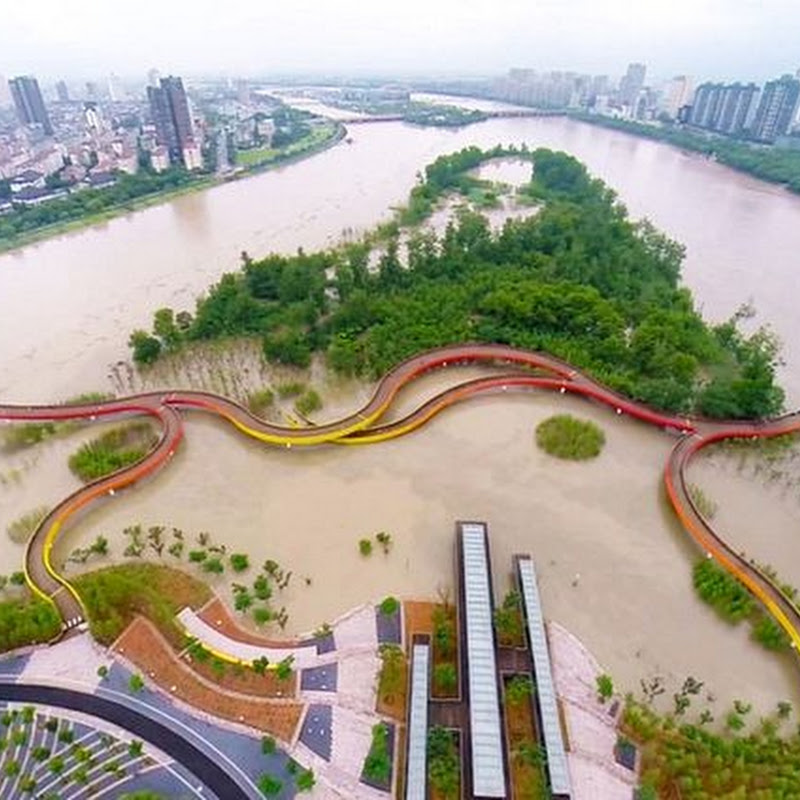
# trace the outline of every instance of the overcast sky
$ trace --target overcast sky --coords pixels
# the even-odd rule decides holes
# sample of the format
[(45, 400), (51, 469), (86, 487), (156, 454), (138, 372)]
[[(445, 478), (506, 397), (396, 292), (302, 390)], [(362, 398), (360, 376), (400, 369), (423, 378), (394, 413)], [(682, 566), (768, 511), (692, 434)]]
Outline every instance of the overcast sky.
[(101, 77), (112, 71), (124, 77), (142, 78), (152, 66), (163, 72), (189, 75), (205, 73), (252, 76), (280, 73), (500, 73), (513, 66), (618, 75), (630, 61), (644, 61), (652, 78), (684, 73), (704, 78), (761, 80), (800, 68), (800, 0), (190, 0), (3, 0), (0, 10), (0, 75), (37, 74), (43, 79)]

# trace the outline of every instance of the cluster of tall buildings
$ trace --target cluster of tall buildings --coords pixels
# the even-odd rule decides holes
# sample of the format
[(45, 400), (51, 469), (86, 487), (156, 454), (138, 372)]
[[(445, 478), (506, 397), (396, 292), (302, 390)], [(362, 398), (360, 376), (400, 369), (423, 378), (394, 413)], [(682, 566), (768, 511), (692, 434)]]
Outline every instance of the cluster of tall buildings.
[(683, 120), (694, 126), (733, 136), (746, 138), (765, 143), (772, 143), (789, 132), (800, 105), (800, 80), (789, 75), (785, 75), (780, 78), (766, 83), (763, 89), (752, 83), (740, 84), (704, 83), (697, 87), (692, 103), (686, 110)]
[[(161, 79), (156, 70), (150, 70), (146, 107), (130, 101), (119, 79), (113, 74), (109, 77), (107, 90), (102, 93), (95, 82), (86, 83), (86, 101), (76, 101), (71, 98), (69, 88), (62, 79), (55, 84), (56, 106), (51, 106), (52, 116), (46, 104), (37, 79), (32, 76), (17, 76), (8, 81), (9, 96), (25, 134), (17, 141), (12, 160), (10, 146), (1, 148), (14, 163), (28, 156), (35, 170), (36, 152), (43, 147), (56, 147), (83, 138), (102, 149), (100, 139), (110, 138), (111, 119), (103, 119), (103, 109), (107, 101), (115, 105), (106, 107), (126, 114), (130, 105), (136, 117), (149, 118), (141, 120), (139, 143), (133, 141), (133, 158), (130, 157), (129, 130), (120, 128), (112, 138), (122, 137), (126, 140), (121, 147), (115, 140), (109, 151), (112, 157), (107, 166), (110, 170), (135, 171), (138, 165), (136, 150), (140, 147), (149, 153), (153, 167), (158, 171), (174, 164), (183, 164), (188, 170), (203, 167), (200, 138), (195, 130), (188, 98), (181, 78), (171, 76)], [(114, 149), (123, 153), (114, 159)], [(16, 169), (15, 164), (8, 164), (8, 170)]]
[(36, 78), (31, 76), (20, 76), (9, 80), (9, 87), (14, 105), (20, 121), (23, 125), (39, 125), (46, 136), (53, 136), (53, 127)]
[(158, 79), (158, 85), (148, 85), (147, 94), (153, 126), (155, 130), (156, 148), (152, 152), (152, 157), (161, 162), (165, 151), (170, 163), (176, 164), (181, 163), (188, 169), (194, 169), (202, 166), (202, 159), (199, 145), (196, 138), (188, 101), (182, 78), (170, 76)]

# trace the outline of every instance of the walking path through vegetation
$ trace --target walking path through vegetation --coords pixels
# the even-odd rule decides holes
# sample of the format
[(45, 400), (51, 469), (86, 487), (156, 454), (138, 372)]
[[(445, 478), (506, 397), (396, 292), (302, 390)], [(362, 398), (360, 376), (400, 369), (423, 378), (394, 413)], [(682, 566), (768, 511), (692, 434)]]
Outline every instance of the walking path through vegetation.
[[(12, 422), (49, 422), (69, 420), (94, 420), (133, 415), (150, 415), (162, 424), (162, 434), (155, 447), (140, 461), (89, 484), (73, 493), (47, 515), (28, 542), (24, 569), (29, 584), (40, 597), (53, 602), (61, 614), (66, 630), (87, 618), (77, 591), (52, 563), (50, 554), (61, 529), (71, 515), (88, 504), (154, 473), (172, 457), (184, 434), (180, 410), (198, 410), (218, 415), (249, 436), (287, 448), (336, 442), (352, 444), (384, 441), (411, 432), (454, 403), (477, 395), (518, 390), (544, 389), (586, 397), (681, 437), (672, 451), (665, 470), (666, 491), (681, 522), (699, 547), (751, 590), (789, 636), (795, 649), (800, 645), (800, 610), (773, 579), (733, 550), (702, 515), (691, 495), (686, 478), (687, 465), (695, 454), (705, 446), (725, 439), (774, 437), (800, 431), (800, 412), (769, 420), (747, 421), (722, 421), (663, 413), (642, 403), (628, 399), (561, 360), (548, 355), (497, 344), (465, 344), (433, 349), (419, 354), (397, 365), (380, 380), (371, 399), (358, 411), (336, 422), (304, 428), (286, 428), (264, 421), (230, 399), (208, 393), (188, 391), (153, 392), (121, 399), (73, 405), (33, 406), (0, 405), (0, 419)], [(421, 375), (438, 368), (465, 363), (509, 364), (509, 373), (470, 380), (443, 391), (401, 419), (382, 425), (375, 425), (402, 388)]]

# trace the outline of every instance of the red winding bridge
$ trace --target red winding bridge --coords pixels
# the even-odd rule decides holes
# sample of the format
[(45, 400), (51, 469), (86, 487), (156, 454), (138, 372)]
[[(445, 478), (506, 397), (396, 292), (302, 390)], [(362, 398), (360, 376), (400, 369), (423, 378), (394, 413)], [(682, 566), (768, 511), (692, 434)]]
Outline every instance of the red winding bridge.
[[(288, 428), (265, 422), (229, 398), (197, 391), (159, 391), (102, 402), (76, 405), (0, 405), (0, 419), (7, 422), (84, 420), (93, 421), (148, 415), (158, 420), (162, 430), (158, 444), (137, 463), (80, 488), (53, 508), (30, 538), (25, 555), (25, 576), (33, 591), (56, 605), (66, 630), (84, 621), (84, 612), (78, 593), (52, 563), (52, 548), (68, 519), (77, 511), (156, 472), (170, 460), (183, 436), (181, 410), (205, 411), (224, 418), (242, 432), (267, 443), (287, 447), (320, 445), (329, 443), (362, 444), (384, 441), (413, 431), (450, 406), (476, 395), (524, 390), (546, 390), (579, 395), (609, 406), (612, 410), (664, 429), (678, 438), (665, 467), (666, 490), (679, 519), (699, 549), (747, 586), (786, 632), (794, 649), (800, 648), (800, 609), (767, 574), (738, 554), (697, 510), (686, 485), (686, 467), (698, 451), (714, 442), (734, 438), (767, 438), (800, 431), (800, 412), (765, 421), (721, 421), (668, 414), (622, 396), (567, 363), (551, 356), (498, 344), (467, 344), (442, 347), (418, 354), (394, 367), (380, 380), (370, 400), (361, 409), (336, 422), (304, 428)], [(426, 372), (451, 365), (479, 363), (508, 366), (508, 373), (467, 380), (438, 394), (401, 419), (383, 424), (377, 424), (401, 389)]]

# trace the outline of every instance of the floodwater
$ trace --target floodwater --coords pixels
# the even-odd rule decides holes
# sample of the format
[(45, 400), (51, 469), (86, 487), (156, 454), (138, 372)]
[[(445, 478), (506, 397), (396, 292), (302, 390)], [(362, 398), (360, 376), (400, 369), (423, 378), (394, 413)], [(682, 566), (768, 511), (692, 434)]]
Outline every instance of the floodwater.
[(391, 207), (403, 204), (419, 170), (438, 156), (469, 145), (492, 146), (499, 143), (562, 148), (577, 156), (618, 191), (634, 217), (646, 216), (687, 247), (684, 277), (709, 320), (727, 319), (742, 303), (752, 300), (759, 313), (756, 323), (770, 322), (784, 342), (785, 367), (782, 377), (792, 403), (800, 404), (800, 321), (791, 292), (800, 244), (800, 198), (673, 147), (564, 119), (494, 119), (458, 130), (422, 128), (398, 123), (353, 124), (348, 131), (353, 144), (342, 143), (302, 162), (191, 195), (0, 256), (0, 397), (41, 401), (105, 386), (110, 365), (128, 357), (127, 338), (133, 327), (150, 327), (153, 310), (163, 305), (191, 309), (196, 297), (225, 271), (236, 268), (243, 250), (255, 255), (331, 246), (347, 231), (360, 232), (389, 217)]
[[(254, 564), (270, 556), (295, 572), (285, 600), (292, 630), (310, 629), (371, 597), (429, 595), (452, 580), (453, 522), (459, 518), (485, 518), (491, 525), (494, 567), (501, 582), (514, 551), (532, 552), (540, 566), (545, 612), (579, 635), (624, 689), (636, 690), (640, 678), (657, 672), (669, 678), (668, 691), (690, 674), (706, 682), (722, 703), (741, 696), (763, 709), (794, 694), (795, 677), (785, 662), (750, 645), (744, 631), (730, 628), (694, 599), (691, 586), (692, 551), (662, 498), (661, 469), (672, 442), (667, 436), (575, 400), (532, 395), (480, 399), (453, 409), (408, 439), (364, 448), (337, 447), (291, 452), (265, 448), (208, 418), (191, 417), (182, 451), (163, 474), (83, 517), (63, 545), (64, 554), (102, 532), (118, 544), (121, 529), (131, 523), (176, 525), (187, 531), (210, 531), (217, 541), (250, 554)], [(495, 119), (460, 130), (425, 129), (396, 123), (352, 125), (346, 142), (301, 163), (194, 194), (0, 257), (0, 397), (9, 401), (47, 401), (88, 390), (117, 388), (128, 380), (116, 365), (128, 356), (126, 341), (131, 328), (148, 326), (157, 307), (191, 308), (195, 297), (247, 252), (253, 255), (323, 247), (374, 226), (404, 201), (418, 171), (437, 156), (471, 144), (515, 143), (566, 149), (616, 189), (635, 217), (646, 216), (688, 247), (684, 276), (709, 319), (722, 320), (750, 299), (785, 341), (783, 380), (793, 402), (800, 404), (800, 325), (790, 290), (800, 241), (800, 199), (711, 162), (659, 144), (561, 119)], [(15, 476), (0, 485), (0, 573), (18, 568), (22, 548), (10, 544), (3, 532), (8, 522), (40, 503), (51, 503), (75, 485), (64, 463), (84, 433), (13, 456), (0, 454), (0, 474)], [(545, 457), (532, 444), (534, 424), (558, 406), (601, 421), (609, 440), (604, 454), (593, 464), (565, 465)], [(324, 384), (325, 413), (335, 416), (368, 395), (368, 387)], [(357, 539), (380, 530), (391, 531), (396, 543), (390, 556), (359, 557)], [(776, 533), (793, 524), (761, 501), (758, 518)], [(486, 167), (501, 180), (517, 182), (512, 167)], [(738, 489), (720, 485), (718, 500), (724, 506)], [(422, 385), (432, 392), (445, 376), (434, 376)], [(191, 364), (181, 372), (183, 385), (193, 383)]]
[[(186, 444), (168, 468), (155, 479), (109, 502), (76, 525), (63, 552), (89, 544), (97, 534), (107, 535), (117, 556), (125, 546), (120, 533), (127, 525), (175, 525), (191, 535), (207, 530), (215, 543), (248, 553), (254, 566), (271, 557), (294, 574), (288, 590), (276, 594), (275, 606), (285, 605), (290, 616), (287, 632), (308, 631), (361, 603), (391, 594), (400, 597), (435, 596), (439, 588), (452, 588), (455, 519), (489, 520), (493, 567), (498, 595), (508, 589), (512, 554), (522, 552), (535, 555), (546, 614), (580, 637), (621, 686), (636, 691), (642, 678), (662, 675), (671, 694), (689, 674), (707, 683), (720, 711), (735, 698), (743, 696), (765, 711), (782, 698), (800, 701), (788, 662), (746, 642), (746, 632), (729, 627), (693, 597), (690, 568), (696, 554), (662, 498), (661, 468), (674, 441), (671, 436), (573, 398), (534, 393), (477, 398), (444, 413), (415, 434), (379, 445), (329, 447), (312, 450), (269, 448), (242, 437), (226, 424), (198, 415), (188, 419)], [(607, 434), (607, 446), (596, 462), (576, 464), (560, 462), (536, 449), (534, 426), (558, 409), (598, 421)], [(358, 541), (380, 531), (389, 531), (395, 543), (387, 556), (376, 546), (370, 558), (359, 555)], [(451, 383), (454, 376), (440, 373), (424, 380), (419, 397)], [(229, 591), (230, 576), (217, 582), (224, 595)], [(458, 372), (459, 379), (475, 374), (473, 370)], [(414, 397), (405, 396), (402, 405), (413, 405)]]

